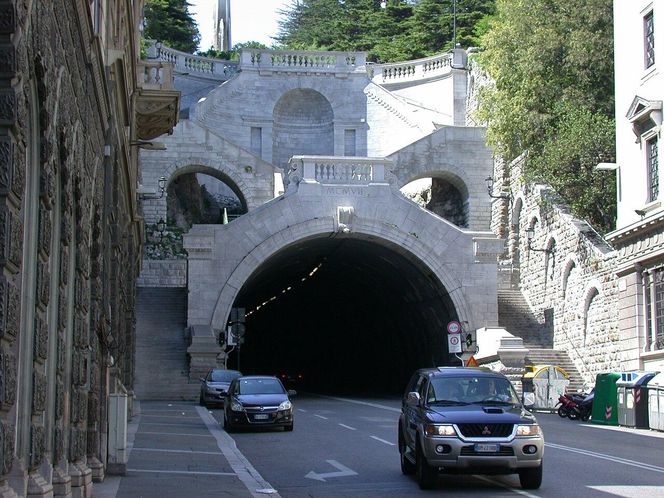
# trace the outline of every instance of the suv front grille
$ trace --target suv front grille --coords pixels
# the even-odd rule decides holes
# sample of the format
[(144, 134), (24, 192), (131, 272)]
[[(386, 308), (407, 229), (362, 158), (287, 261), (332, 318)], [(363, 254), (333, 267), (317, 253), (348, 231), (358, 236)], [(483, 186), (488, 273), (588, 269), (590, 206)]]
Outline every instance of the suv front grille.
[(512, 447), (507, 447), (501, 446), (497, 452), (476, 452), (473, 445), (461, 447), (460, 456), (514, 456), (514, 451)]
[(513, 424), (458, 424), (458, 427), (461, 433), (464, 437), (469, 437), (490, 438), (507, 437), (511, 435), (513, 430)]

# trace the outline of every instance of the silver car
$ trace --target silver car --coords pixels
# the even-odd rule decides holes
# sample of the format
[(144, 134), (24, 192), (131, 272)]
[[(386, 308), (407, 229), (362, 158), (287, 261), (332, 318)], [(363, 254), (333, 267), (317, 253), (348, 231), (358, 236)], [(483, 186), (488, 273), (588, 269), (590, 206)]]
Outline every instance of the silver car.
[(200, 379), (201, 383), (200, 391), (199, 404), (203, 406), (214, 405), (223, 405), (226, 398), (229, 386), (232, 380), (243, 375), (241, 372), (236, 370), (220, 369), (211, 369), (205, 377)]

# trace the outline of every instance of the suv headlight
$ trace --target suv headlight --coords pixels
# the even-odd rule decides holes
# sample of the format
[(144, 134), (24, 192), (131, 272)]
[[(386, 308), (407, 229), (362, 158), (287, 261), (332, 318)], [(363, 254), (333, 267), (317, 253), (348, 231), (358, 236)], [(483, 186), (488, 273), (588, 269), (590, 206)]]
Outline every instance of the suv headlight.
[(234, 401), (231, 401), (230, 407), (231, 411), (240, 412), (244, 411), (243, 405), (237, 401), (233, 400)]
[(541, 435), (541, 430), (539, 425), (535, 424), (530, 424), (526, 425), (518, 425), (517, 427), (516, 436), (528, 437), (539, 436)]
[(212, 387), (208, 386), (206, 388), (206, 392), (213, 395), (217, 393), (216, 389)]
[(278, 410), (290, 410), (292, 407), (292, 403), (288, 400), (287, 400), (279, 404)]
[(457, 436), (456, 432), (453, 426), (449, 424), (428, 424), (430, 425), (425, 425), (424, 429), (427, 436)]

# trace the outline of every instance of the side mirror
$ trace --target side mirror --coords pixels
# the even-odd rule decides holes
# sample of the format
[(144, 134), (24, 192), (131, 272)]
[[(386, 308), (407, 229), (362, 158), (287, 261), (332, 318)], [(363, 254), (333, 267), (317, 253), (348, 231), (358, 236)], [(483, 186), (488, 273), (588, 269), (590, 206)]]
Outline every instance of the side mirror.
[(410, 406), (418, 406), (420, 403), (420, 396), (418, 392), (413, 391), (408, 393), (406, 399), (406, 403)]
[(297, 395), (297, 392), (298, 391), (290, 389), (292, 390), (288, 390), (287, 392), (289, 396), (293, 396)]
[(205, 379), (204, 378), (200, 378), (198, 379), (202, 382), (205, 382)]

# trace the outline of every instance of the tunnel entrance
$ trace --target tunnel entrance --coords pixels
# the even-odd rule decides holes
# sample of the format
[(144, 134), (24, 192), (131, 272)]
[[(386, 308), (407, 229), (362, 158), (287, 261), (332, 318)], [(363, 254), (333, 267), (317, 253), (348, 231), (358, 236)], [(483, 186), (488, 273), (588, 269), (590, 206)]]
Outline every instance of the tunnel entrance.
[(303, 389), (319, 392), (394, 394), (402, 392), (409, 377), (416, 368), (431, 366), (458, 365), (460, 361), (447, 352), (446, 324), (458, 317), (446, 289), (426, 266), (401, 248), (385, 241), (368, 237), (326, 236), (301, 241), (284, 249), (263, 263), (245, 283), (234, 303), (235, 307), (244, 307), (247, 313), (245, 340), (239, 355), (236, 349), (229, 355), (228, 368), (239, 367), (245, 373), (301, 373), (304, 378)]

